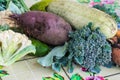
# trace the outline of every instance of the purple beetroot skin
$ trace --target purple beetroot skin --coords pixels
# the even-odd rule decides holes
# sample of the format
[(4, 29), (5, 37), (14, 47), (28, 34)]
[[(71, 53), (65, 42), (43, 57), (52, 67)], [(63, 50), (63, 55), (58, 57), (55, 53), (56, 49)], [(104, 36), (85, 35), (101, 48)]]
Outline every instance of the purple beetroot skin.
[(71, 31), (71, 27), (65, 20), (58, 16), (52, 13), (39, 11), (31, 11), (27, 12), (23, 14), (19, 15), (16, 14), (9, 16), (13, 18), (17, 21), (17, 23), (21, 25), (21, 27), (27, 35), (31, 36), (50, 45), (61, 45), (65, 43), (68, 39), (68, 32)]

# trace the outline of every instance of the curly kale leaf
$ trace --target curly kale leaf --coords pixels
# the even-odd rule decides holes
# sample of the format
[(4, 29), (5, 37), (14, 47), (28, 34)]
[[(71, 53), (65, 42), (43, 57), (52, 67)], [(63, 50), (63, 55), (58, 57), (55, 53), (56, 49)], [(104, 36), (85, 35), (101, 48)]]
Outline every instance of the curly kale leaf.
[(68, 59), (73, 60), (77, 63), (83, 67), (85, 67), (87, 69), (89, 69), (87, 70), (91, 72), (98, 73), (100, 71), (99, 67), (100, 65), (104, 66), (104, 65), (109, 63), (111, 60), (111, 48), (110, 44), (106, 41), (106, 37), (100, 32), (99, 28), (93, 29), (92, 28), (92, 23), (87, 24), (89, 25), (83, 27), (82, 29), (74, 31), (75, 32), (70, 32), (69, 37), (71, 38), (69, 42), (67, 43), (69, 43), (68, 48), (68, 52), (70, 53), (68, 57)]

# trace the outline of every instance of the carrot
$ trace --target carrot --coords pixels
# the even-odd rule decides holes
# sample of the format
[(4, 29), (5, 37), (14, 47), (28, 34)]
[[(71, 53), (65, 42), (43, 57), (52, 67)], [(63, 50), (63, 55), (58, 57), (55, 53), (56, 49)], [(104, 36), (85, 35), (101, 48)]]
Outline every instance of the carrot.
[(116, 34), (116, 36), (120, 38), (120, 30), (118, 30)]

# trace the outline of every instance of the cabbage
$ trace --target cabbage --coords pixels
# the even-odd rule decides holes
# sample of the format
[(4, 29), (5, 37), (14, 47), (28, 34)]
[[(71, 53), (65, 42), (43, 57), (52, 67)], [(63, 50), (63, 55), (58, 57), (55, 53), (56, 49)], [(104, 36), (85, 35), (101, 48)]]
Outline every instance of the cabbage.
[(36, 49), (35, 48), (32, 44), (30, 40), (28, 39), (29, 38), (24, 35), (24, 34), (13, 32), (15, 31), (9, 30), (4, 31), (0, 32), (0, 65), (3, 66), (8, 66), (12, 64), (16, 61), (20, 59), (22, 57), (29, 53), (35, 53)]

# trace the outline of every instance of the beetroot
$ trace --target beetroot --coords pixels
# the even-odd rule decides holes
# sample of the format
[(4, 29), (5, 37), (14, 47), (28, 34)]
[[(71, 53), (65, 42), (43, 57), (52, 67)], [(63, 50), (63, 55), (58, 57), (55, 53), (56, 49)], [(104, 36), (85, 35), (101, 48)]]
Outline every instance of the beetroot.
[(44, 42), (45, 43), (52, 45), (61, 45), (65, 43), (68, 39), (68, 32), (71, 31), (71, 27), (70, 24), (65, 21), (65, 20), (58, 16), (54, 14), (49, 12), (35, 11), (31, 11), (27, 12), (23, 14), (20, 15), (16, 14), (9, 16), (15, 19), (18, 23), (19, 24), (20, 24), (23, 30), (26, 34), (35, 38), (39, 40)]

